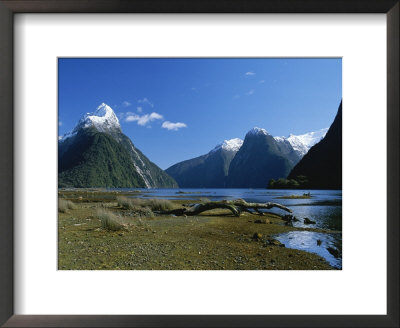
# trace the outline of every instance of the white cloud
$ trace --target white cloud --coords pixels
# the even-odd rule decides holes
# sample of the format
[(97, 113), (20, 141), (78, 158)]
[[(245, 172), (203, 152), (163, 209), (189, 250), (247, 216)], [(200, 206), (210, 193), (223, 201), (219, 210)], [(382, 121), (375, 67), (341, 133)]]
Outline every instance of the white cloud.
[(59, 121), (58, 125), (61, 126), (63, 125), (63, 122), (61, 121)]
[(165, 129), (176, 131), (180, 128), (183, 128), (188, 126), (184, 123), (180, 122), (173, 123), (168, 121), (164, 121), (162, 125), (162, 128), (167, 128)]
[(123, 107), (128, 107), (132, 105), (129, 101), (123, 101), (122, 104)]
[(240, 95), (237, 94), (233, 96), (233, 99), (237, 99), (240, 98)]
[(141, 107), (137, 107), (137, 112), (141, 113), (143, 110), (143, 108)]
[(247, 92), (246, 93), (247, 96), (250, 96), (254, 94), (256, 92), (254, 91), (256, 90), (252, 89)]
[(253, 76), (257, 73), (251, 72), (253, 71), (249, 71), (245, 73), (246, 78), (247, 77)]
[(125, 121), (127, 122), (138, 121), (140, 117), (141, 116), (139, 116), (135, 114), (131, 115), (126, 116)]
[(265, 80), (260, 80), (259, 83), (265, 83)]
[(140, 115), (138, 115), (133, 113), (129, 113), (126, 117), (125, 120), (126, 122), (130, 122), (137, 121), (137, 124), (142, 126), (146, 126), (149, 123), (156, 120), (162, 120), (163, 118), (163, 116), (161, 114), (154, 112), (150, 114)]
[(149, 99), (145, 97), (146, 98), (140, 99), (137, 101), (138, 104), (147, 105), (151, 107), (152, 109), (154, 106), (155, 105), (151, 102), (150, 101)]
[(58, 136), (58, 140), (61, 140), (63, 137), (64, 136)]

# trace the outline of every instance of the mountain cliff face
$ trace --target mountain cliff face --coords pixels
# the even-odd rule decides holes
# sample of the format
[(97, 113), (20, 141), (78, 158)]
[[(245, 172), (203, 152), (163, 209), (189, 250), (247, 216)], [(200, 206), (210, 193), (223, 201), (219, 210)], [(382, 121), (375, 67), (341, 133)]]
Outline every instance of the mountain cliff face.
[(289, 174), (288, 179), (295, 179), (300, 180), (298, 177), (300, 176), (302, 180), (307, 180), (306, 184), (309, 189), (342, 189), (342, 104), (340, 104), (337, 114), (325, 137), (318, 143), (314, 145)]
[(65, 135), (59, 141), (58, 164), (59, 180), (59, 187), (115, 187), (170, 188), (177, 187), (176, 181), (148, 159), (140, 150), (135, 147), (130, 139), (123, 134), (117, 117), (111, 108), (103, 102), (93, 114), (88, 113), (81, 119), (73, 130)]
[(166, 170), (166, 172), (176, 180), (180, 187), (185, 188), (223, 188), (227, 187), (227, 178), (230, 164), (233, 158), (242, 145), (243, 141), (238, 138), (226, 140), (221, 144), (215, 147), (213, 150), (206, 154), (192, 159), (177, 163)]
[(273, 136), (268, 133), (265, 129), (254, 128), (247, 133), (242, 146), (233, 159), (229, 167), (228, 180), (229, 187), (238, 188), (263, 188), (269, 180), (281, 177), (287, 175), (300, 158), (289, 144), (277, 142)]

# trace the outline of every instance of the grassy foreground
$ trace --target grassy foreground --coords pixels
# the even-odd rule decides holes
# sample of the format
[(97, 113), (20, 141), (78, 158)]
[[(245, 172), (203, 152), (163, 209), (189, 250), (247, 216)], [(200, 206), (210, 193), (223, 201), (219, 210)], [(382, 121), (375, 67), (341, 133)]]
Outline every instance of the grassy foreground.
[[(235, 218), (229, 210), (212, 210), (193, 217), (183, 217), (153, 214), (152, 210), (139, 201), (127, 205), (123, 194), (98, 190), (59, 190), (58, 250), (58, 269), (63, 270), (112, 270), (116, 269), (129, 270), (238, 270), (326, 270), (333, 269), (324, 259), (315, 254), (283, 247), (272, 238), (275, 234), (296, 230), (304, 230), (320, 232), (330, 232), (325, 230), (309, 228), (296, 228), (289, 226), (277, 215), (269, 214), (262, 216), (245, 213)], [(189, 200), (182, 199), (158, 204), (157, 201), (147, 202), (155, 210), (164, 207), (179, 208)], [(131, 192), (124, 195), (135, 196), (139, 192)]]

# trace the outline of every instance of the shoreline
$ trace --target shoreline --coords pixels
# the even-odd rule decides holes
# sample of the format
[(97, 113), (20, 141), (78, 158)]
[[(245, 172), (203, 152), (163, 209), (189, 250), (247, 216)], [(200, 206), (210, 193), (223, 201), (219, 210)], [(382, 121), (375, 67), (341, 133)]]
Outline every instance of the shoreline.
[[(156, 215), (152, 217), (130, 217), (128, 212), (119, 206), (116, 200), (117, 196), (137, 196), (143, 191), (131, 191), (127, 192), (109, 191), (91, 188), (82, 190), (59, 190), (59, 199), (69, 200), (75, 205), (64, 213), (59, 213), (58, 226), (58, 270), (65, 270), (231, 270), (336, 270), (325, 259), (316, 254), (301, 250), (281, 246), (275, 239), (276, 235), (294, 231), (305, 231), (323, 233), (340, 233), (342, 232), (315, 228), (302, 228), (285, 225), (285, 221), (278, 215), (270, 213), (261, 216), (242, 212), (241, 217), (235, 217), (227, 210), (212, 210), (195, 216), (183, 217), (167, 215)], [(109, 231), (102, 228), (100, 220), (96, 214), (100, 207), (127, 218), (129, 224), (124, 231)], [(171, 200), (175, 209), (180, 208), (188, 199), (183, 198)]]

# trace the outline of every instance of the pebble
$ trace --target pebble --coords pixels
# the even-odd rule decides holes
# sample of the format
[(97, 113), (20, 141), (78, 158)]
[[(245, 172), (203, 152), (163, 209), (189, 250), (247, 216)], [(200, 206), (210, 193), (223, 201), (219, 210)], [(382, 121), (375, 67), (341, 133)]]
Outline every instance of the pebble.
[(260, 233), (254, 233), (252, 239), (256, 241), (260, 240), (262, 238), (262, 234)]

